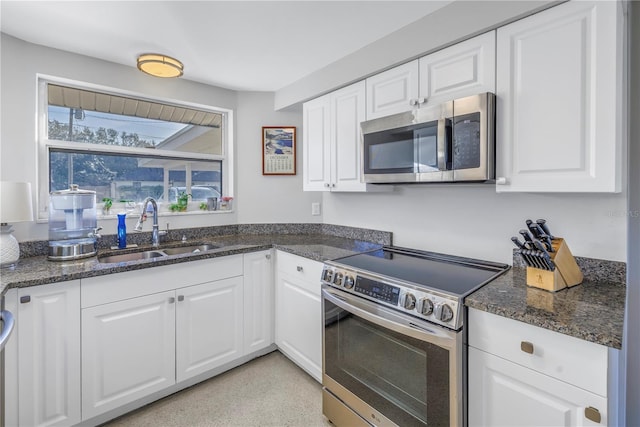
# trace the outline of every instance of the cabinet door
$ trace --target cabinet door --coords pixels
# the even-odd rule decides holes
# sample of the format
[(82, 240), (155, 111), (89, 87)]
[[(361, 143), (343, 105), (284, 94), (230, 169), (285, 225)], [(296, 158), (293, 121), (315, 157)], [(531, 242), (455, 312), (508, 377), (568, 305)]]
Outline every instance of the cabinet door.
[(565, 3), (498, 29), (497, 36), (497, 174), (497, 191), (568, 192), (620, 192), (620, 166), (623, 111), (622, 104), (622, 16), (620, 2), (573, 1)]
[(418, 92), (419, 77), (418, 70), (419, 66), (417, 60), (415, 60), (370, 77), (366, 79), (366, 120), (369, 120), (393, 114), (411, 110), (413, 108), (410, 102), (418, 97)]
[(360, 122), (365, 121), (365, 81), (357, 83), (331, 93), (331, 145), (333, 154), (332, 183), (336, 185), (332, 187), (332, 191), (366, 191), (366, 184), (361, 181), (362, 174), (361, 157), (361, 135)]
[(160, 293), (92, 307), (82, 310), (82, 408), (83, 419), (87, 419), (108, 411), (165, 388), (175, 383), (175, 291), (168, 291)]
[(304, 281), (294, 275), (279, 270), (276, 285), (276, 343), (281, 351), (318, 381), (321, 382), (322, 370), (322, 335), (320, 285), (320, 275), (315, 283)]
[(72, 425), (81, 422), (80, 357), (80, 287), (79, 280), (58, 284), (18, 289), (19, 304), (17, 313), (19, 358), (18, 365), (19, 393), (19, 425), (38, 426)]
[(330, 95), (326, 95), (303, 104), (303, 191), (329, 191), (331, 180), (331, 156), (330, 143), (331, 139), (330, 130)]
[(244, 355), (269, 347), (274, 341), (273, 335), (274, 323), (273, 317), (274, 295), (273, 290), (274, 286), (271, 251), (264, 251), (254, 253), (244, 254), (244, 299), (243, 303), (244, 315)]
[(485, 92), (495, 93), (495, 31), (491, 31), (421, 58), (419, 62), (419, 78), (420, 98), (426, 99), (427, 105), (434, 105), (441, 102)]
[(180, 289), (176, 290), (177, 300), (176, 327), (176, 365), (178, 382), (215, 368), (242, 356), (243, 349), (242, 294), (243, 277), (235, 277), (227, 279)]
[[(607, 402), (605, 398), (559, 380), (523, 367), (509, 361), (471, 347), (469, 351), (469, 426), (587, 426), (604, 426), (608, 425), (607, 414)], [(593, 420), (593, 413), (597, 413), (601, 418), (599, 423)]]

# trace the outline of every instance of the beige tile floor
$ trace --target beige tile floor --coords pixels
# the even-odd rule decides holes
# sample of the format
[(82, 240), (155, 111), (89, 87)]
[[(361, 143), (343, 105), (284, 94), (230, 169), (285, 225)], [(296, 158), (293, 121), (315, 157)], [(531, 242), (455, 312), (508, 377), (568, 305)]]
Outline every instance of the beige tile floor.
[(116, 419), (104, 425), (111, 427), (133, 426), (138, 427), (204, 426), (245, 427), (263, 426), (302, 427), (324, 427), (332, 425), (322, 414), (321, 403), (321, 385), (279, 352), (275, 351), (216, 377), (160, 400)]

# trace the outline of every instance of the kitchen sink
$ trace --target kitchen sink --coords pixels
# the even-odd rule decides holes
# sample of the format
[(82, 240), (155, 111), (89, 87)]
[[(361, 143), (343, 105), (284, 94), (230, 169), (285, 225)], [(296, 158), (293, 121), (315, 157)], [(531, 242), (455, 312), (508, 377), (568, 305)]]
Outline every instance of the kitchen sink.
[(161, 249), (167, 255), (175, 255), (189, 253), (198, 253), (203, 252), (214, 249), (219, 248), (219, 246), (208, 244), (204, 244), (200, 245), (184, 246), (171, 248)]
[(101, 263), (117, 263), (151, 259), (175, 255), (187, 254), (189, 253), (196, 254), (221, 247), (210, 244), (200, 244), (198, 245), (180, 246), (176, 247), (151, 250), (121, 254), (116, 254), (99, 257), (98, 260)]
[(116, 254), (98, 258), (98, 261), (102, 263), (113, 263), (128, 262), (133, 261), (150, 259), (167, 256), (164, 252), (155, 250), (151, 250), (147, 251), (122, 254)]

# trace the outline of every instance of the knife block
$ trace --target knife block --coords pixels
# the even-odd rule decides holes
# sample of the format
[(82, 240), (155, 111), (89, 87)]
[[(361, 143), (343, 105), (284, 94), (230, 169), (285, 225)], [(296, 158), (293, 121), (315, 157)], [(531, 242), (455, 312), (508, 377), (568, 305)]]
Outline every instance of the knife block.
[(526, 282), (528, 286), (539, 288), (553, 292), (582, 283), (583, 279), (583, 275), (574, 257), (571, 253), (564, 239), (556, 237), (552, 242), (552, 247), (554, 251), (549, 254), (556, 267), (554, 271), (544, 270), (532, 267), (527, 267)]

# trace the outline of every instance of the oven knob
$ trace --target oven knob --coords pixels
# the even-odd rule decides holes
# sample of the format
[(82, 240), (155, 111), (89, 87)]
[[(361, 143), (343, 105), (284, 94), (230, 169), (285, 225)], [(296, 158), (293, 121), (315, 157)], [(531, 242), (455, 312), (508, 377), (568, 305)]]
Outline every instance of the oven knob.
[(444, 322), (448, 322), (452, 319), (454, 314), (453, 311), (450, 306), (444, 303), (437, 305), (435, 309), (435, 317), (440, 320)]
[(418, 304), (418, 311), (423, 315), (427, 316), (432, 314), (433, 313), (434, 305), (432, 301), (430, 299), (426, 298), (421, 298)]
[(401, 304), (404, 308), (408, 310), (412, 310), (415, 308), (416, 302), (416, 298), (413, 294), (406, 292), (401, 298)]
[(325, 268), (323, 276), (323, 280), (326, 282), (331, 283), (333, 278), (333, 274), (332, 270), (326, 269)]
[(346, 275), (345, 274), (344, 281), (344, 287), (348, 289), (349, 289), (353, 288), (354, 284), (354, 279), (352, 276)]
[(343, 280), (343, 274), (339, 272), (336, 272), (334, 276), (334, 278), (333, 283), (337, 286), (342, 286)]

